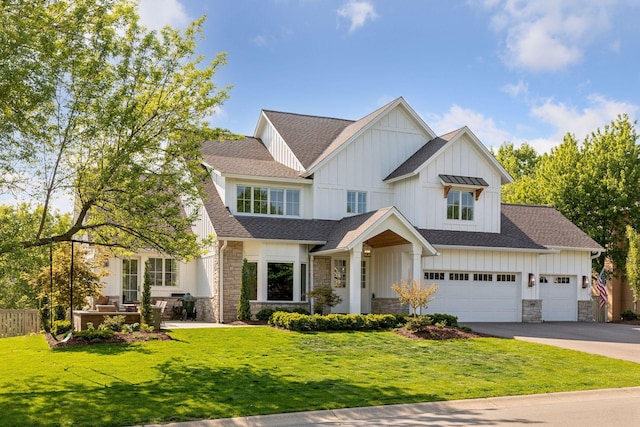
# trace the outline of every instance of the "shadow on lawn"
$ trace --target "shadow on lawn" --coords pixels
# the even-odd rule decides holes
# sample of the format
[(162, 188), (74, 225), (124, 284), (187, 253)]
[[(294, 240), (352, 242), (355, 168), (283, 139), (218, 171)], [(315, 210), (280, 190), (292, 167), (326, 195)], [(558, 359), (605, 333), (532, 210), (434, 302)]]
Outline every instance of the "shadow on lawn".
[(366, 406), (384, 404), (443, 400), (439, 396), (431, 394), (410, 394), (399, 388), (386, 386), (365, 387), (334, 378), (312, 381), (305, 380), (303, 373), (296, 377), (280, 374), (277, 365), (267, 371), (248, 367), (236, 368), (215, 368), (168, 362), (158, 366), (159, 376), (152, 381), (136, 384), (132, 384), (117, 376), (117, 372), (105, 373), (96, 372), (96, 376), (109, 376), (114, 380), (108, 385), (87, 381), (61, 383), (56, 391), (39, 392), (36, 387), (29, 393), (13, 393), (9, 390), (0, 393), (0, 411), (3, 415), (0, 424), (5, 425), (89, 425), (114, 426), (227, 417), (346, 407)]

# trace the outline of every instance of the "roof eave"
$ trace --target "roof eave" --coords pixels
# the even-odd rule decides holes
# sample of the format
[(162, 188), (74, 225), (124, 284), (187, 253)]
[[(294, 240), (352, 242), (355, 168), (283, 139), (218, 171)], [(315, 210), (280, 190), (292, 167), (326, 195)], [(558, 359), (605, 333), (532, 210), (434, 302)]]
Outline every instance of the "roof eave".
[(226, 178), (230, 178), (243, 180), (262, 181), (273, 181), (289, 183), (310, 185), (314, 183), (312, 180), (305, 178), (296, 178), (276, 177), (260, 175), (231, 174), (223, 173), (221, 175)]
[(555, 254), (560, 253), (560, 250), (552, 249), (519, 248), (503, 247), (475, 246), (453, 245), (433, 244), (434, 248), (442, 249), (455, 250), (478, 250), (483, 251), (506, 252), (536, 253), (541, 254)]

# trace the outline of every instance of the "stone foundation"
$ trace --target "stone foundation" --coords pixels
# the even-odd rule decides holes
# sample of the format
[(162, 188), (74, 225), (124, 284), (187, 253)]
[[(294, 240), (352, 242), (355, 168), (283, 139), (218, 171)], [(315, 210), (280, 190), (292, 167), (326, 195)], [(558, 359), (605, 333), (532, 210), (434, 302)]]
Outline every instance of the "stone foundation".
[(250, 302), (252, 318), (254, 319), (257, 312), (264, 308), (285, 308), (291, 311), (297, 308), (302, 308), (310, 312), (310, 302)]
[(401, 305), (398, 298), (372, 298), (371, 303), (371, 310), (372, 314), (409, 314), (409, 305)]
[(237, 310), (240, 294), (242, 279), (243, 255), (243, 243), (230, 241), (224, 251), (223, 268), (223, 317), (223, 322), (230, 323), (236, 320)]
[(542, 300), (537, 299), (535, 300), (522, 300), (522, 323), (542, 323)]
[(595, 321), (593, 310), (593, 304), (591, 300), (578, 300), (578, 313), (577, 320), (580, 322), (591, 322)]

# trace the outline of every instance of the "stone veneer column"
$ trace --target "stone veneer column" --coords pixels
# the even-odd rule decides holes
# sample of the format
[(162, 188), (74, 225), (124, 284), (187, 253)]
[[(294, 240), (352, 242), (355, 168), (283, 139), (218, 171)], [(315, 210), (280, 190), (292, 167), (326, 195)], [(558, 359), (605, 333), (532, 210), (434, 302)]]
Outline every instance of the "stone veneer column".
[(542, 300), (538, 299), (531, 299), (529, 300), (522, 300), (522, 323), (542, 323)]
[[(313, 257), (313, 285), (314, 289), (324, 286), (332, 287), (332, 278), (331, 257)], [(311, 306), (311, 312), (315, 311), (315, 307)]]
[(237, 305), (239, 300), (242, 277), (243, 255), (243, 243), (229, 241), (223, 255), (223, 281), (222, 286), (224, 323), (230, 323), (236, 320), (237, 310)]
[(591, 322), (595, 321), (593, 310), (593, 305), (592, 300), (578, 300), (578, 313), (577, 320), (580, 322)]

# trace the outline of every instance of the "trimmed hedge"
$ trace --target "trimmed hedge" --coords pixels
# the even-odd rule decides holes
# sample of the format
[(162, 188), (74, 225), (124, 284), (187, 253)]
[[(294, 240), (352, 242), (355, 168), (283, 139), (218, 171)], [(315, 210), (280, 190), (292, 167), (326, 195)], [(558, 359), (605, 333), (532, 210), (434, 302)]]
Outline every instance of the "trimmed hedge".
[(399, 326), (398, 320), (395, 315), (387, 314), (380, 314), (352, 315), (348, 314), (308, 315), (297, 313), (290, 313), (277, 311), (272, 314), (269, 320), (269, 324), (291, 330), (296, 331), (318, 331), (341, 330), (373, 330), (394, 328)]

